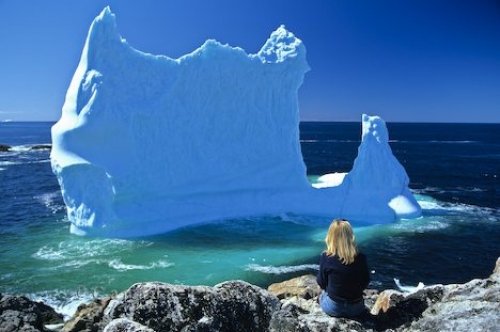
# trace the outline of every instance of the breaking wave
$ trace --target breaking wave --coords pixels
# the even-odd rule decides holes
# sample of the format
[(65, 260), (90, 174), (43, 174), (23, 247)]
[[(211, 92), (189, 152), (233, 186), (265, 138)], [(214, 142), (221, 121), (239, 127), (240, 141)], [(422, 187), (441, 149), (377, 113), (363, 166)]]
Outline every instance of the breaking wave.
[(113, 254), (117, 254), (121, 252), (129, 252), (141, 247), (149, 246), (153, 242), (145, 241), (136, 241), (120, 239), (97, 239), (91, 240), (79, 239), (80, 241), (71, 240), (59, 242), (59, 244), (53, 246), (45, 245), (38, 249), (32, 256), (33, 258), (45, 260), (57, 260), (91, 258)]
[(72, 317), (77, 310), (78, 306), (82, 304), (87, 303), (103, 295), (97, 292), (90, 292), (89, 290), (73, 291), (62, 291), (56, 290), (31, 294), (27, 296), (34, 301), (40, 301), (50, 306), (57, 312), (63, 315), (65, 321)]
[(147, 265), (125, 264), (119, 259), (114, 259), (109, 262), (109, 267), (122, 272), (130, 270), (147, 270), (159, 268), (167, 268), (175, 265), (174, 263), (166, 261), (167, 260), (161, 260), (151, 263)]
[(269, 265), (265, 266), (257, 264), (249, 264), (245, 266), (245, 271), (250, 271), (259, 272), (267, 274), (283, 274), (297, 272), (307, 270), (319, 270), (319, 265), (315, 264), (307, 264), (292, 266), (275, 266)]
[(47, 143), (41, 143), (39, 144), (29, 144), (13, 146), (10, 149), (10, 151), (15, 152), (32, 152), (45, 151), (50, 150), (51, 144)]
[(62, 203), (62, 199), (60, 191), (54, 191), (54, 192), (37, 195), (33, 197), (34, 199), (43, 205), (52, 212), (52, 214), (62, 211), (66, 208), (65, 207)]

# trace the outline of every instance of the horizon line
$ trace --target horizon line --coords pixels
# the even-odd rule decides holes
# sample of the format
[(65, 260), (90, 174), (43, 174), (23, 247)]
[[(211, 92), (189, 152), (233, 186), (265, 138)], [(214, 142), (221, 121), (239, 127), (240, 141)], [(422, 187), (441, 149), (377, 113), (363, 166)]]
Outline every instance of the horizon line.
[[(460, 122), (462, 121), (455, 122), (433, 121), (391, 121), (383, 120), (387, 123), (392, 124), (489, 124), (493, 125), (496, 124), (500, 124), (500, 122)], [(349, 120), (300, 120), (299, 123), (361, 123), (361, 120), (357, 121)], [(55, 123), (59, 120), (0, 120), (0, 124), (13, 123)]]

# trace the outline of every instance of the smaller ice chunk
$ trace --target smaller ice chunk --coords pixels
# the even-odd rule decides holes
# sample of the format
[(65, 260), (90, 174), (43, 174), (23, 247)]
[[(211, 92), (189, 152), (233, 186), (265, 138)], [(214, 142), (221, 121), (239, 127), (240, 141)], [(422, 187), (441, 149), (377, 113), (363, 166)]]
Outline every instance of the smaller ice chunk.
[(347, 173), (343, 173), (335, 172), (336, 173), (331, 173), (325, 174), (321, 176), (317, 179), (317, 183), (313, 183), (315, 184), (311, 185), (315, 188), (324, 188), (335, 187), (341, 185)]

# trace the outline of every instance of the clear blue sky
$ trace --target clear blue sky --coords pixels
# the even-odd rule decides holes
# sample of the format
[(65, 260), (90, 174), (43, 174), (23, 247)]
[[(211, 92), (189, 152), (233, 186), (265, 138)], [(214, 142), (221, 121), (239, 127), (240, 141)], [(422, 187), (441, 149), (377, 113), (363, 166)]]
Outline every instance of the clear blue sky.
[(264, 0), (188, 0), (140, 1), (56, 0), (46, 1), (0, 0), (0, 120), (58, 120), (65, 93), (78, 62), (89, 26), (95, 16), (108, 4), (116, 15), (120, 33), (133, 47), (146, 52), (177, 57), (198, 48), (208, 37), (243, 48), (250, 53), (256, 53), (273, 30), (283, 23), (305, 43), (311, 68), (300, 91), (301, 120), (358, 121), (362, 112), (382, 115), (387, 121), (419, 122), (500, 122), (500, 1), (496, 0), (365, 0), (280, 1)]

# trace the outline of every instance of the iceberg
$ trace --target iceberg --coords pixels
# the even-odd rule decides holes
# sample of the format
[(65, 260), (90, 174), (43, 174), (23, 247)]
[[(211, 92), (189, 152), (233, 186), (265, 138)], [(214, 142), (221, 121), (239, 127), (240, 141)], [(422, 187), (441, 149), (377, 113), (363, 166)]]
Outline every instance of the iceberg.
[(329, 184), (327, 176), (320, 189), (313, 187), (308, 181), (299, 143), (298, 91), (309, 68), (303, 43), (283, 26), (274, 31), (258, 53), (249, 55), (242, 49), (210, 40), (191, 53), (175, 59), (160, 55), (151, 55), (132, 48), (119, 34), (114, 15), (107, 6), (91, 24), (78, 66), (68, 88), (60, 119), (52, 128), (51, 165), (60, 185), (72, 233), (95, 236), (130, 237), (158, 234), (192, 224), (228, 218), (287, 213), (296, 213), (342, 217), (369, 223), (385, 223), (420, 216), (420, 208), (408, 188), (408, 175), (390, 151), (385, 123), (379, 117), (363, 115), (363, 138), (352, 171)]

